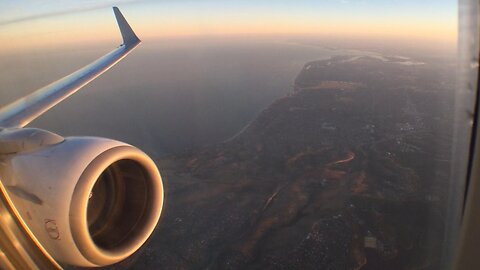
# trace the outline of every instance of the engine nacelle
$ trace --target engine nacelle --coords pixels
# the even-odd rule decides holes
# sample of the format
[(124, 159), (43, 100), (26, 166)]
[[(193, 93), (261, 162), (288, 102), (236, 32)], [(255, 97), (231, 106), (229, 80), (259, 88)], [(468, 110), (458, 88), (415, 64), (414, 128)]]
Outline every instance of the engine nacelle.
[(0, 162), (0, 177), (22, 218), (39, 241), (52, 257), (63, 263), (79, 266), (105, 266), (121, 261), (139, 249), (152, 233), (159, 219), (163, 204), (163, 189), (161, 177), (155, 163), (144, 153), (131, 145), (108, 139), (89, 137), (70, 137), (51, 145), (42, 145), (37, 149), (4, 155)]

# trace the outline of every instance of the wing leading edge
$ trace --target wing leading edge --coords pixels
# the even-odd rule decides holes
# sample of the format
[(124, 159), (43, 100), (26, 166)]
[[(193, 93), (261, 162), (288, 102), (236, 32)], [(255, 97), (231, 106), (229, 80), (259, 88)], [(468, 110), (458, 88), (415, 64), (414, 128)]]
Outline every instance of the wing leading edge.
[(114, 50), (93, 62), (69, 75), (44, 87), (39, 89), (32, 93), (0, 109), (0, 127), (5, 128), (15, 127), (20, 128), (25, 126), (39, 116), (74, 93), (105, 72), (117, 63), (122, 59), (141, 42), (129, 25), (117, 7), (112, 7), (123, 39), (123, 44)]

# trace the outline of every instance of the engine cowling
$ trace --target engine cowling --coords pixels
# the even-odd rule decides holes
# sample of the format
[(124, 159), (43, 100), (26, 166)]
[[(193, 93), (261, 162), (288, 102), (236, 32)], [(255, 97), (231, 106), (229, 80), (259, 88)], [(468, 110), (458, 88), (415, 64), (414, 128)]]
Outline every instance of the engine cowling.
[(29, 228), (49, 254), (60, 262), (73, 265), (90, 267), (110, 265), (126, 258), (139, 249), (152, 233), (159, 219), (162, 209), (164, 196), (161, 176), (155, 164), (145, 153), (130, 145), (113, 140), (93, 137), (71, 137), (63, 140), (57, 140), (55, 144), (43, 145), (37, 149), (4, 155), (0, 163), (0, 177), (19, 213)]

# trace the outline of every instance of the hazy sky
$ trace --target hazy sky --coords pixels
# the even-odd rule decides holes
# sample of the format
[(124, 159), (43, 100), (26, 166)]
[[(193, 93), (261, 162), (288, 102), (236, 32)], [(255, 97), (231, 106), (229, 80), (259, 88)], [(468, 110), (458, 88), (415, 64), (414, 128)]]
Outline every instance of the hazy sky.
[(0, 39), (6, 47), (15, 49), (39, 46), (90, 41), (94, 40), (103, 41), (117, 38), (115, 23), (109, 7), (115, 5), (119, 6), (133, 27), (143, 39), (161, 37), (200, 35), (243, 34), (308, 34), (409, 39), (448, 42), (452, 43), (456, 42), (457, 22), (457, 1), (453, 0), (302, 0), (286, 1), (282, 0), (268, 1), (239, 0), (205, 1), (180, 0), (136, 1), (132, 0), (116, 1), (100, 1), (86, 0), (80, 1), (26, 0), (8, 1), (0, 0)]

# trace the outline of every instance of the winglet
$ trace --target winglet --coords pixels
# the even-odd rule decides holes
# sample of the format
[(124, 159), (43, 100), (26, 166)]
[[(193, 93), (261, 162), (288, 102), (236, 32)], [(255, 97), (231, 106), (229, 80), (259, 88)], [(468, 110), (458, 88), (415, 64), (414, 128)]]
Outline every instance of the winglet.
[(22, 128), (42, 114), (74, 93), (93, 80), (105, 72), (117, 63), (133, 50), (140, 42), (140, 41), (117, 8), (113, 8), (122, 35), (124, 44), (84, 67), (65, 77), (37, 90), (30, 94), (19, 99), (0, 109), (0, 128)]
[(132, 29), (118, 8), (119, 7), (113, 7), (113, 10), (120, 30), (123, 40), (123, 45), (128, 46), (136, 45), (136, 44), (140, 43), (140, 40), (133, 31)]

